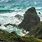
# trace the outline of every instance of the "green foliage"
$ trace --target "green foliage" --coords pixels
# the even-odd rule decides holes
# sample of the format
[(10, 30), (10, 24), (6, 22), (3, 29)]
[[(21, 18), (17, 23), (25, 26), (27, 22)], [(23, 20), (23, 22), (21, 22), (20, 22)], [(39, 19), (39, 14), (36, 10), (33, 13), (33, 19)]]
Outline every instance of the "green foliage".
[(42, 42), (38, 40), (38, 39), (31, 36), (27, 37), (29, 36), (25, 37), (22, 37), (22, 40), (24, 40), (24, 42)]
[(15, 32), (9, 33), (5, 31), (1, 30), (0, 31), (0, 40), (4, 40), (3, 41), (5, 40), (5, 42), (7, 41), (8, 42), (42, 42), (41, 40), (37, 40), (39, 39), (32, 37), (34, 36), (29, 36), (27, 35), (23, 37), (18, 36)]

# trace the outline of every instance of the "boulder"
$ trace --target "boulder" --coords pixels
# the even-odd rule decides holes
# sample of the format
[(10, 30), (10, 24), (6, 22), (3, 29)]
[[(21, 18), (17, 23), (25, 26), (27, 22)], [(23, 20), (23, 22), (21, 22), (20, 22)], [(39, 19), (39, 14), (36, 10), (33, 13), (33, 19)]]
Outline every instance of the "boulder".
[(32, 29), (31, 28), (37, 25), (40, 21), (40, 20), (39, 16), (38, 16), (35, 8), (33, 7), (30, 8), (25, 12), (23, 21), (19, 24), (19, 27), (24, 29), (28, 31)]

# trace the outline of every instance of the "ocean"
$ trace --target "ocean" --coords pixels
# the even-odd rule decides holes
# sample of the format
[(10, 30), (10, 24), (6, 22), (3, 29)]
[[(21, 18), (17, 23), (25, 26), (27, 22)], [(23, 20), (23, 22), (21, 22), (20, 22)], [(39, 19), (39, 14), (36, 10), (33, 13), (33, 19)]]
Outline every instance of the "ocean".
[[(11, 32), (14, 31), (14, 28), (13, 27), (9, 27), (12, 28), (11, 30), (7, 27), (8, 29), (6, 29), (6, 27), (5, 28), (3, 28), (5, 24), (12, 23), (12, 24), (15, 22), (15, 23), (17, 24), (17, 23), (21, 23), (22, 20), (21, 21), (18, 19), (18, 21), (17, 21), (17, 18), (16, 18), (16, 22), (15, 22), (15, 17), (14, 16), (18, 14), (22, 16), (24, 16), (25, 11), (27, 11), (27, 9), (29, 9), (30, 7), (35, 7), (38, 15), (40, 17), (40, 21), (42, 21), (42, 0), (0, 0), (0, 23), (2, 26), (0, 26), (0, 29), (3, 28), (2, 30), (8, 30), (10, 34), (10, 30)], [(20, 29), (19, 30), (17, 29), (17, 31), (15, 31), (17, 34), (20, 34), (21, 33), (21, 29)], [(20, 33), (17, 32), (17, 31), (20, 31)], [(39, 14), (39, 11), (41, 14)], [(16, 22), (18, 22), (16, 23)], [(14, 22), (13, 22), (14, 21)]]

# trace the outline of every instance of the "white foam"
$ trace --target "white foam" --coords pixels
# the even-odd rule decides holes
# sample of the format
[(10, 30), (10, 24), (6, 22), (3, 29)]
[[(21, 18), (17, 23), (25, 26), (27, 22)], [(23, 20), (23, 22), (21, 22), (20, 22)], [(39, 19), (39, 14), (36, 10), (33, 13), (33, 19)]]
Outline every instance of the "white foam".
[[(37, 10), (37, 14), (40, 18), (40, 21), (42, 21), (42, 11)], [(39, 13), (40, 11), (40, 15)]]
[(42, 7), (34, 7), (37, 9), (42, 9)]
[(18, 13), (15, 12), (11, 12), (13, 13), (0, 13), (0, 16), (10, 16), (8, 17), (14, 16)]
[(2, 25), (1, 24), (0, 29), (5, 30), (6, 30), (6, 27)]
[(29, 31), (24, 33), (21, 31), (23, 30), (16, 27), (14, 27), (10, 25), (6, 27), (2, 25), (1, 24), (0, 29), (6, 31), (10, 33), (14, 31), (18, 34), (16, 35), (23, 36), (24, 36), (29, 33)]

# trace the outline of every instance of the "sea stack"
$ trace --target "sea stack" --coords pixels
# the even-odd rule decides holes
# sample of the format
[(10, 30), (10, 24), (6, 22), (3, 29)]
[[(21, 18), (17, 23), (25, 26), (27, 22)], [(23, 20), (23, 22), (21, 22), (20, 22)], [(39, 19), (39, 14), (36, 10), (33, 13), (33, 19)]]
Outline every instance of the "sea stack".
[(19, 27), (24, 29), (28, 31), (32, 29), (31, 28), (37, 25), (40, 21), (40, 20), (39, 16), (38, 16), (35, 8), (33, 7), (30, 8), (26, 11), (24, 15), (24, 19), (21, 23), (20, 25), (19, 23)]

